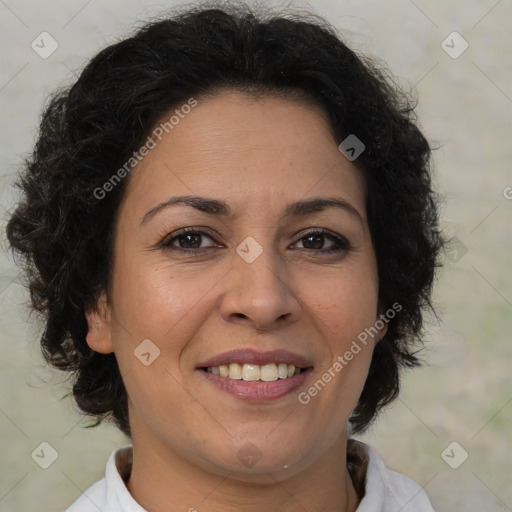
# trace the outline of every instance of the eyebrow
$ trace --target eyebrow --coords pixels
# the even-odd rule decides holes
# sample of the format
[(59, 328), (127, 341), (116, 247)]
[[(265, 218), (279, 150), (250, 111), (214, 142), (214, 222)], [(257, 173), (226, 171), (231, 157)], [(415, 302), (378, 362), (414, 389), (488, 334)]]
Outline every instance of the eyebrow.
[[(175, 196), (155, 206), (145, 213), (140, 222), (140, 226), (147, 222), (159, 212), (167, 208), (178, 205), (185, 205), (194, 208), (199, 211), (212, 215), (227, 217), (231, 215), (232, 211), (229, 205), (225, 202), (221, 200), (196, 196)], [(283, 217), (291, 217), (304, 216), (308, 214), (325, 210), (327, 208), (337, 208), (342, 209), (358, 219), (364, 225), (363, 218), (356, 208), (342, 198), (336, 197), (318, 197), (305, 200), (299, 200), (288, 205), (283, 213)]]

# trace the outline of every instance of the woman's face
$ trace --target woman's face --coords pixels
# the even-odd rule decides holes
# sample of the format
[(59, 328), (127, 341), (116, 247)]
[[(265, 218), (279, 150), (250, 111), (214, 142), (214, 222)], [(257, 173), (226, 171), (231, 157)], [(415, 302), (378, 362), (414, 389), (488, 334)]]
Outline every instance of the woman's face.
[[(366, 217), (364, 181), (359, 171), (340, 151), (322, 110), (291, 100), (268, 96), (257, 99), (241, 93), (228, 92), (201, 99), (134, 169), (118, 214), (112, 286), (105, 315), (90, 313), (88, 343), (99, 352), (115, 351), (127, 391), (133, 441), (166, 459), (187, 461), (218, 474), (228, 472), (241, 479), (256, 478), (259, 473), (273, 472), (279, 478), (303, 470), (325, 455), (337, 440), (344, 439), (346, 423), (360, 396), (368, 371), (373, 347), (383, 332), (348, 360), (344, 355), (364, 329), (373, 326), (377, 318), (378, 283), (375, 258)], [(295, 365), (303, 370), (290, 378), (286, 365)]]

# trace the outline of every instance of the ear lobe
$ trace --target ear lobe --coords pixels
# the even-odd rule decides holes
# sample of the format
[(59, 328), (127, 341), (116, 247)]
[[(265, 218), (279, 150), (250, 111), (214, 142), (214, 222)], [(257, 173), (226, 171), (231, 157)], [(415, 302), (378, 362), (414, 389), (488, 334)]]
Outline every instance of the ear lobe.
[(388, 323), (383, 321), (384, 325), (381, 330), (380, 328), (378, 338), (375, 343), (376, 344), (382, 340), (385, 336), (387, 332), (388, 328)]
[[(374, 338), (374, 346), (382, 340), (385, 336), (388, 330), (388, 324), (389, 320), (387, 319), (386, 315), (381, 313), (376, 321), (374, 325), (377, 330), (378, 328), (378, 333)], [(381, 310), (380, 306), (379, 308), (379, 312)]]
[(88, 332), (86, 337), (86, 341), (90, 348), (95, 351), (100, 353), (107, 354), (114, 351), (112, 342), (111, 329), (111, 320), (110, 313), (105, 292), (103, 292), (97, 301), (96, 305), (85, 313), (88, 325)]

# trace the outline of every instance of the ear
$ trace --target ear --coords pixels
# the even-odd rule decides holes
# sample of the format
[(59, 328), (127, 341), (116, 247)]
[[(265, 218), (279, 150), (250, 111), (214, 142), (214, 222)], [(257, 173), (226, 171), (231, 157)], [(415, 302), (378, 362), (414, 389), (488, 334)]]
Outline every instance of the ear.
[(382, 340), (386, 334), (388, 329), (388, 322), (380, 319), (385, 316), (384, 315), (380, 315), (382, 316), (379, 316), (379, 320), (376, 321), (376, 326), (377, 324), (380, 328), (380, 321), (384, 324), (381, 329), (379, 328), (379, 332), (376, 338), (375, 343), (376, 344)]
[(386, 334), (388, 330), (388, 324), (389, 320), (384, 312), (380, 302), (378, 308), (379, 315), (376, 320), (374, 325), (377, 330), (378, 328), (378, 332), (374, 338), (374, 346), (383, 339)]
[(85, 313), (88, 325), (88, 332), (86, 338), (87, 343), (92, 350), (103, 354), (107, 354), (114, 351), (112, 342), (111, 327), (111, 319), (110, 310), (107, 303), (106, 293), (104, 291), (96, 302), (95, 306)]

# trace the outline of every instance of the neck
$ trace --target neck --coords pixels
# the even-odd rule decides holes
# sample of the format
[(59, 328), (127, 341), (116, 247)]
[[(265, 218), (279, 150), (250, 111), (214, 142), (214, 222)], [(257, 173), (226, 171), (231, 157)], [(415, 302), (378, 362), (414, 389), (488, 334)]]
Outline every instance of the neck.
[(234, 473), (226, 471), (210, 472), (188, 461), (168, 449), (145, 442), (142, 444), (135, 434), (132, 438), (133, 446), (133, 466), (127, 485), (128, 489), (136, 501), (148, 510), (159, 512), (188, 511), (213, 512), (258, 512), (263, 509), (278, 510), (285, 512), (355, 512), (359, 500), (347, 469), (346, 436), (340, 436), (330, 449), (311, 465), (290, 477), (271, 473), (260, 474), (255, 482), (237, 479)]

